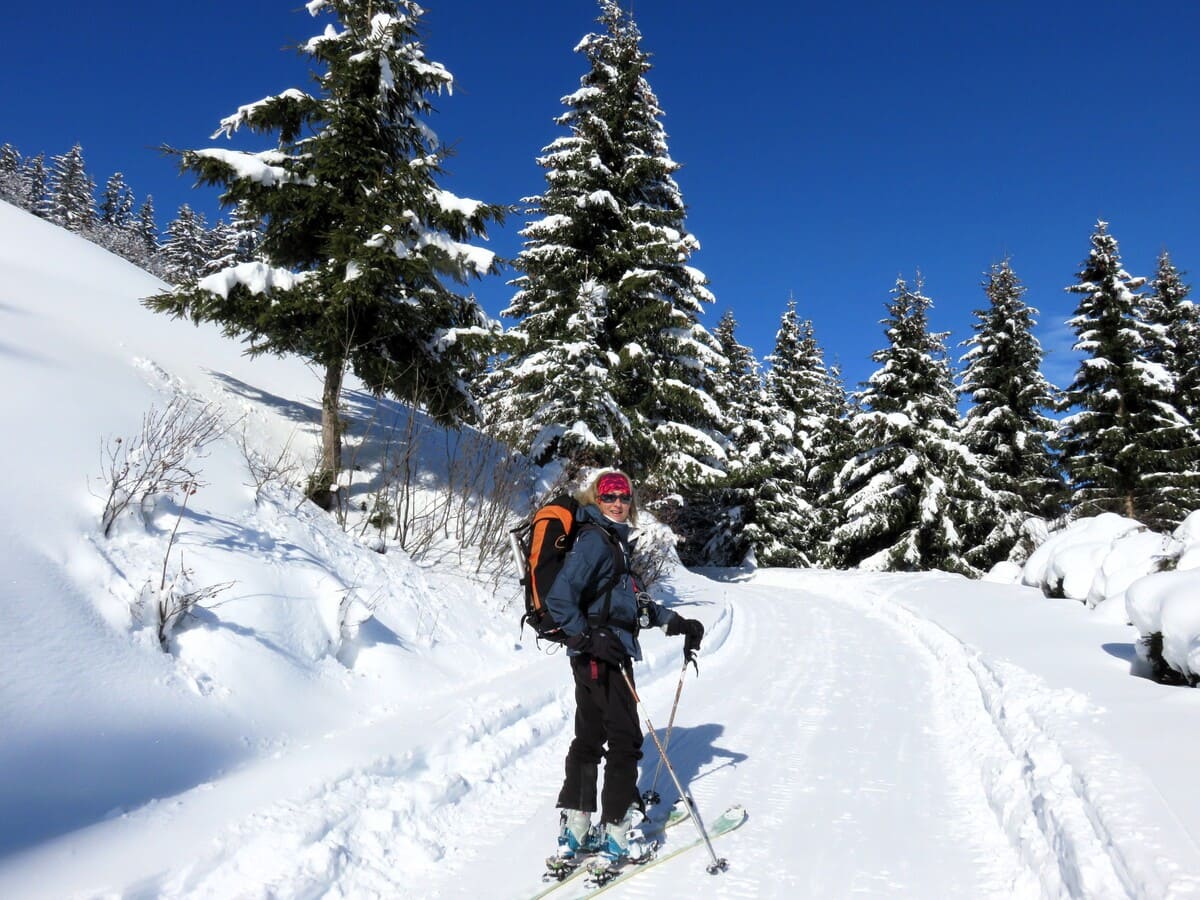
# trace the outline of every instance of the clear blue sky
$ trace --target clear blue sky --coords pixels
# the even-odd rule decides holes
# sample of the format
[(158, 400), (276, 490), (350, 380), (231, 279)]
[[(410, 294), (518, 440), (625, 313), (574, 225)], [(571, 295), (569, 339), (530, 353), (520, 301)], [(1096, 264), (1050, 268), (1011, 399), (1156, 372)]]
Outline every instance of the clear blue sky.
[[(953, 345), (969, 336), (985, 270), (1008, 254), (1040, 314), (1039, 337), (1051, 354), (1046, 373), (1061, 386), (1073, 371), (1065, 327), (1074, 299), (1063, 292), (1089, 250), (1088, 238), (1098, 216), (1110, 222), (1130, 272), (1149, 276), (1164, 246), (1180, 268), (1200, 271), (1200, 81), (1195, 61), (1200, 5), (1192, 2), (976, 2), (815, 4), (783, 0), (734, 5), (707, 0), (634, 0), (634, 12), (656, 67), (648, 76), (662, 103), (692, 230), (703, 246), (691, 262), (708, 275), (718, 302), (705, 321), (712, 328), (725, 307), (735, 310), (742, 342), (767, 355), (790, 292), (853, 386), (874, 370), (868, 355), (885, 343), (879, 323), (896, 276), (923, 272), (935, 329), (950, 330)], [(78, 140), (98, 184), (120, 169), (139, 198), (152, 192), (163, 224), (184, 201), (215, 216), (215, 191), (192, 188), (155, 146), (206, 147), (219, 119), (243, 104), (306, 82), (292, 46), (325, 27), (305, 13), (301, 0), (210, 0), (188, 3), (67, 3), (17, 4), (5, 12), (5, 88), (0, 94), (0, 136), (26, 155), (62, 153)], [(543, 188), (535, 154), (560, 133), (552, 120), (585, 69), (572, 47), (595, 25), (594, 0), (427, 0), (427, 54), (447, 66), (459, 82), (430, 124), (456, 152), (445, 187), (465, 196), (508, 205)], [(510, 272), (477, 285), (476, 293), (493, 315), (508, 301)], [(491, 248), (510, 258), (519, 250), (520, 214), (492, 234)]]

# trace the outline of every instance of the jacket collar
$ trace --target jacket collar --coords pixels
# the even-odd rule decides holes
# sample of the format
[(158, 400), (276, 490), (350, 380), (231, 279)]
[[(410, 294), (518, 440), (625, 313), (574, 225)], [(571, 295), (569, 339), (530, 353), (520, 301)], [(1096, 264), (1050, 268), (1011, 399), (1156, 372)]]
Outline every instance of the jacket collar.
[(580, 515), (581, 520), (604, 528), (618, 538), (624, 543), (628, 543), (631, 527), (629, 523), (618, 523), (606, 518), (595, 504), (588, 504), (580, 508)]

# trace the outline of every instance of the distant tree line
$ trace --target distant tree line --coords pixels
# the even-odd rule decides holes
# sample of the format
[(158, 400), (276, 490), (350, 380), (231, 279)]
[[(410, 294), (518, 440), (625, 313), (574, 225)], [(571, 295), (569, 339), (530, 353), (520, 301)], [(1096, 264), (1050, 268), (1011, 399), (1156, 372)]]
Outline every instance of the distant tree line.
[(160, 235), (151, 194), (139, 204), (121, 172), (112, 173), (98, 195), (96, 182), (87, 169), (81, 145), (76, 143), (68, 152), (47, 159), (44, 153), (24, 158), (9, 142), (0, 146), (0, 198), (80, 235), (169, 282), (182, 283), (216, 272), (235, 262), (253, 261), (261, 238), (259, 224), (236, 207), (228, 222), (221, 220), (210, 228), (204, 215), (184, 203)]
[[(1129, 275), (1106, 223), (1098, 222), (1071, 291), (1079, 300), (1071, 325), (1081, 361), (1071, 385), (1059, 390), (1042, 376), (1043, 351), (1033, 334), (1036, 314), (1009, 259), (987, 271), (972, 336), (954, 361), (945, 334), (929, 330), (931, 301), (921, 276), (898, 278), (887, 298), (876, 371), (856, 390), (848, 390), (792, 298), (763, 364), (740, 341), (730, 312), (710, 332), (699, 319), (716, 300), (690, 258), (700, 245), (686, 227), (686, 212), (637, 25), (616, 0), (599, 0), (599, 27), (577, 45), (588, 69), (556, 120), (563, 134), (539, 153), (546, 188), (524, 201), (525, 227), (504, 331), (455, 287), (497, 270), (493, 256), (469, 243), (506, 209), (454, 196), (438, 187), (445, 153), (427, 122), (432, 97), (453, 83), (449, 71), (425, 59), (417, 30), (422, 10), (410, 0), (327, 0), (308, 9), (337, 23), (301, 47), (312, 63), (314, 90), (290, 90), (240, 108), (220, 125), (272, 137), (273, 146), (256, 154), (213, 148), (173, 152), (200, 183), (221, 187), (221, 201), (257, 242), (237, 252), (189, 236), (206, 230), (182, 212), (152, 259), (170, 270), (175, 289), (145, 301), (159, 312), (214, 322), (249, 341), (250, 351), (300, 355), (325, 372), (322, 469), (312, 494), (335, 482), (341, 467), (339, 402), (344, 371), (451, 424), (485, 426), (560, 483), (590, 466), (622, 466), (639, 480), (647, 506), (676, 531), (686, 564), (832, 566), (894, 571), (940, 569), (976, 575), (1003, 559), (1019, 559), (1053, 520), (1114, 511), (1162, 529), (1200, 506), (1200, 318), (1182, 276), (1165, 251), (1151, 280)], [(125, 203), (120, 181), (96, 214), (82, 165), (56, 159), (52, 176), (11, 152), (5, 157), (0, 190), (81, 234), (96, 221), (135, 229), (140, 217), (110, 212)]]

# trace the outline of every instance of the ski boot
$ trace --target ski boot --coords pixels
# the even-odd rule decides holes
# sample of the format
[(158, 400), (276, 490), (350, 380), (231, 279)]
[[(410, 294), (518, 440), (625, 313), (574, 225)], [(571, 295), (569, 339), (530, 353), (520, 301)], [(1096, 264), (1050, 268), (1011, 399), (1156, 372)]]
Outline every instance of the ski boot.
[(560, 813), (560, 831), (558, 837), (556, 854), (546, 859), (547, 880), (563, 880), (580, 864), (580, 857), (592, 854), (601, 849), (601, 835), (597, 827), (592, 827), (590, 813), (579, 810), (563, 809)]
[(616, 877), (622, 868), (631, 864), (641, 864), (653, 859), (658, 843), (646, 841), (642, 827), (647, 819), (638, 804), (631, 806), (622, 820), (615, 823), (606, 823), (603, 827), (602, 837), (603, 841), (596, 858), (589, 866), (588, 873), (590, 881), (597, 885), (602, 885)]

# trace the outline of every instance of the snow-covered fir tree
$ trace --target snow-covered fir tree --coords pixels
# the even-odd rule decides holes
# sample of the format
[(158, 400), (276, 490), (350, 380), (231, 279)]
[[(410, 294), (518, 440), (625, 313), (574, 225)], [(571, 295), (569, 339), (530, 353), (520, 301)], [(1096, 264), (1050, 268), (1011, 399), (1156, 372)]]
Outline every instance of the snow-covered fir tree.
[(25, 193), (24, 182), (21, 175), (22, 163), (20, 154), (11, 143), (4, 143), (0, 148), (0, 199), (21, 207)]
[(209, 234), (203, 213), (197, 213), (186, 203), (181, 206), (175, 219), (168, 224), (166, 238), (161, 248), (162, 262), (166, 280), (177, 285), (183, 285), (196, 280), (208, 271), (211, 258)]
[(884, 323), (889, 345), (871, 356), (880, 365), (857, 397), (859, 408), (850, 419), (850, 458), (835, 477), (830, 496), (840, 507), (841, 522), (831, 537), (831, 555), (838, 566), (880, 571), (916, 571), (932, 569), (972, 572), (964, 559), (963, 528), (980, 502), (981, 492), (971, 454), (958, 438), (956, 392), (942, 334), (928, 331), (928, 311), (931, 306), (919, 276), (913, 288), (898, 278)]
[(519, 336), (510, 333), (505, 344), (514, 350), (503, 372), (509, 386), (493, 398), (493, 412), (499, 414), (502, 435), (541, 466), (556, 460), (570, 460), (567, 475), (584, 466), (612, 466), (621, 443), (628, 440), (630, 422), (612, 395), (610, 373), (614, 355), (604, 349), (602, 334), (609, 293), (609, 287), (588, 279), (578, 286), (578, 293), (570, 307), (565, 305), (545, 316), (534, 314), (525, 321), (526, 330), (520, 334), (521, 344), (511, 342)]
[(685, 530), (686, 540), (679, 550), (681, 559), (690, 564), (728, 566), (741, 564), (753, 546), (746, 529), (756, 518), (755, 503), (758, 486), (764, 472), (764, 455), (771, 445), (780, 414), (770, 403), (763, 381), (760, 365), (751, 348), (740, 343), (737, 336), (738, 323), (732, 311), (726, 310), (714, 331), (724, 361), (714, 369), (712, 395), (725, 418), (729, 443), (726, 477), (698, 487), (691, 493), (687, 509), (689, 525)]
[(45, 209), (46, 218), (53, 222), (74, 232), (84, 232), (96, 219), (95, 198), (95, 184), (86, 171), (81, 145), (77, 143), (66, 153), (53, 157), (48, 180), (48, 193)]
[[(590, 64), (579, 89), (562, 100), (567, 109), (556, 121), (569, 132), (547, 147), (538, 161), (547, 172), (545, 193), (529, 199), (533, 218), (522, 232), (526, 244), (517, 260), (517, 292), (504, 314), (519, 320), (508, 335), (508, 357), (499, 365), (491, 404), (504, 433), (542, 462), (558, 460), (570, 471), (595, 460), (627, 469), (660, 496), (722, 472), (725, 450), (720, 411), (710, 395), (712, 370), (721, 362), (715, 338), (698, 322), (704, 304), (712, 301), (704, 275), (687, 264), (698, 243), (685, 229), (686, 208), (673, 174), (679, 167), (669, 155), (659, 104), (645, 77), (651, 66), (636, 25), (614, 0), (600, 0), (602, 31), (587, 35), (576, 48)], [(581, 379), (580, 372), (549, 372), (545, 366), (586, 350), (599, 406), (580, 404), (559, 414), (560, 378)], [(586, 349), (579, 335), (586, 324)]]
[(819, 401), (828, 375), (809, 320), (799, 320), (794, 299), (790, 299), (777, 332), (773, 352), (766, 358), (769, 365), (765, 391), (774, 421), (764, 446), (762, 470), (755, 493), (754, 517), (748, 528), (757, 561), (764, 566), (805, 566), (814, 564), (818, 517), (813, 505), (814, 495), (809, 479), (813, 449), (813, 437), (822, 414)]
[(972, 402), (962, 422), (963, 439), (974, 455), (991, 493), (981, 512), (968, 526), (966, 559), (977, 568), (985, 570), (1001, 560), (1009, 558), (1022, 533), (1022, 526), (1031, 517), (1054, 519), (1065, 511), (1066, 489), (1049, 444), (1057, 425), (1047, 414), (1057, 408), (1056, 392), (1040, 371), (1045, 352), (1033, 333), (1037, 311), (1024, 302), (1025, 289), (1007, 259), (993, 266), (984, 284), (989, 307), (975, 310), (974, 336), (963, 344), (968, 348), (960, 361), (964, 366), (960, 390)]
[(299, 48), (313, 67), (314, 92), (294, 88), (246, 105), (222, 121), (218, 136), (242, 129), (275, 138), (275, 147), (256, 153), (217, 148), (182, 152), (181, 165), (205, 184), (220, 185), (226, 208), (244, 203), (251, 217), (265, 223), (260, 262), (242, 263), (146, 302), (159, 312), (222, 323), (229, 334), (245, 337), (251, 353), (299, 354), (323, 371), (321, 466), (313, 483), (314, 496), (322, 496), (341, 468), (342, 433), (338, 410), (343, 376), (348, 367), (373, 391), (385, 392), (424, 408), (441, 422), (455, 422), (473, 408), (468, 382), (482, 366), (494, 330), (474, 299), (456, 294), (446, 281), (463, 283), (492, 269), (495, 255), (470, 244), (502, 210), (439, 189), (444, 153), (427, 122), (434, 96), (453, 85), (450, 71), (426, 58), (419, 31), (423, 11), (413, 0), (314, 0), (306, 5), (313, 17), (329, 17), (325, 28)]
[(1091, 250), (1077, 275), (1078, 282), (1065, 289), (1081, 298), (1069, 323), (1077, 337), (1074, 349), (1083, 356), (1065, 400), (1073, 412), (1062, 420), (1056, 438), (1071, 483), (1074, 514), (1085, 516), (1105, 511), (1116, 512), (1156, 528), (1168, 528), (1178, 524), (1195, 503), (1197, 474), (1192, 460), (1198, 442), (1195, 432), (1176, 406), (1176, 383), (1166, 366), (1147, 357), (1164, 341), (1161, 330), (1145, 320), (1144, 296), (1139, 293), (1146, 279), (1132, 276), (1122, 266), (1117, 239), (1109, 233), (1107, 223), (1100, 221), (1091, 237)]
[(99, 211), (99, 223), (103, 225), (123, 229), (128, 227), (132, 223), (134, 201), (132, 193), (124, 181), (124, 175), (120, 172), (116, 172), (107, 180)]
[(214, 230), (214, 269), (219, 270), (242, 263), (253, 262), (257, 257), (258, 249), (261, 242), (261, 223), (245, 202), (240, 202), (234, 208), (228, 222), (220, 222)]
[(135, 220), (131, 227), (137, 240), (135, 241), (142, 251), (143, 257), (147, 265), (159, 250), (158, 232), (152, 195), (147, 195), (139, 209)]
[(48, 215), (46, 204), (48, 176), (43, 152), (34, 157), (26, 159), (22, 169), (22, 180), (24, 187), (23, 199), (20, 205), (26, 210), (44, 218)]
[(1155, 343), (1146, 353), (1150, 359), (1163, 365), (1175, 381), (1176, 406), (1194, 428), (1200, 427), (1200, 309), (1190, 298), (1190, 286), (1183, 281), (1183, 274), (1174, 266), (1168, 252), (1164, 250), (1159, 256), (1155, 279), (1151, 283), (1151, 290), (1144, 303), (1147, 321), (1153, 326)]

